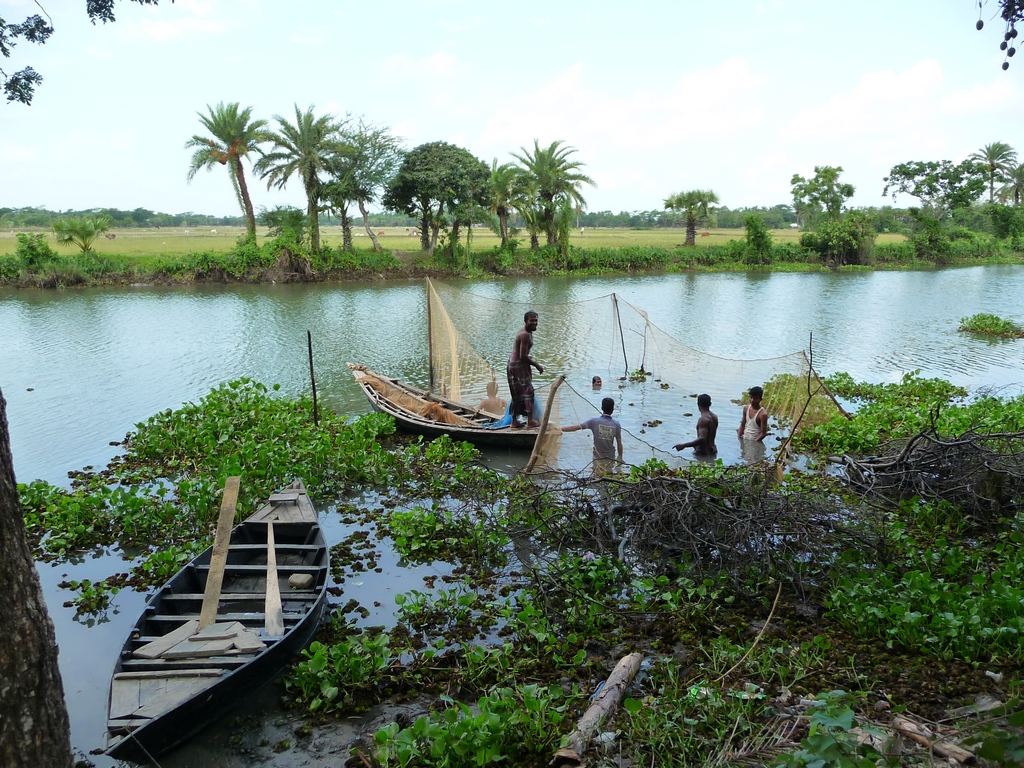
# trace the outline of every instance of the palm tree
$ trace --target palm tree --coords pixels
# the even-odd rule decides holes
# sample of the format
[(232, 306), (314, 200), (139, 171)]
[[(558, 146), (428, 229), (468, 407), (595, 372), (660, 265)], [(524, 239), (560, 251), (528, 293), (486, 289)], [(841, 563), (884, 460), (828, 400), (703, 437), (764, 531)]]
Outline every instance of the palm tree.
[(713, 206), (719, 203), (719, 198), (712, 190), (693, 190), (685, 192), (681, 192), (670, 196), (664, 202), (664, 208), (684, 213), (686, 221), (686, 236), (685, 245), (690, 246), (695, 246), (697, 225), (710, 219), (714, 210)]
[(487, 187), (488, 209), (498, 217), (501, 242), (503, 249), (509, 241), (508, 218), (513, 211), (526, 209), (536, 198), (536, 192), (529, 178), (520, 167), (510, 163), (498, 165), (497, 159), (493, 160)]
[(1019, 206), (1024, 195), (1024, 163), (1014, 165), (1004, 173), (1004, 183), (1001, 187), (998, 193), (1001, 201), (1013, 200), (1013, 206)]
[(531, 176), (536, 188), (541, 211), (541, 228), (546, 232), (548, 245), (555, 245), (557, 241), (557, 231), (555, 215), (563, 199), (567, 199), (579, 206), (586, 205), (580, 189), (584, 184), (596, 186), (592, 179), (578, 170), (584, 165), (581, 161), (570, 160), (569, 156), (576, 152), (575, 148), (562, 145), (562, 140), (555, 141), (547, 148), (540, 148), (539, 142), (535, 139), (533, 154), (521, 147), (523, 155), (512, 154), (520, 163), (522, 168)]
[(91, 252), (93, 243), (97, 237), (109, 229), (111, 222), (109, 217), (103, 215), (94, 217), (85, 216), (80, 218), (62, 218), (55, 221), (52, 225), (56, 242), (62, 245), (76, 244), (83, 253)]
[(310, 248), (315, 253), (320, 251), (320, 244), (318, 216), (322, 184), (319, 174), (327, 172), (330, 159), (340, 151), (343, 125), (330, 114), (315, 118), (312, 105), (303, 113), (295, 104), (295, 123), (290, 123), (282, 116), (274, 115), (280, 130), (270, 135), (268, 140), (273, 142), (272, 151), (260, 158), (255, 165), (255, 170), (268, 185), (283, 188), (294, 173), (302, 182), (307, 200), (307, 214), (310, 230)]
[(1016, 151), (1006, 143), (1000, 142), (994, 142), (986, 145), (980, 150), (972, 154), (969, 159), (978, 163), (985, 171), (989, 177), (990, 203), (994, 201), (994, 184), (996, 179), (1002, 177), (1015, 166), (1017, 155)]
[(207, 106), (209, 114), (197, 113), (209, 136), (195, 135), (186, 143), (185, 148), (197, 148), (192, 157), (187, 179), (190, 183), (200, 169), (212, 170), (216, 165), (226, 165), (241, 208), (246, 219), (247, 237), (254, 240), (256, 231), (256, 221), (243, 170), (242, 159), (258, 149), (258, 145), (268, 140), (268, 133), (265, 129), (266, 120), (251, 120), (252, 107), (241, 109), (239, 103), (218, 103), (216, 107)]

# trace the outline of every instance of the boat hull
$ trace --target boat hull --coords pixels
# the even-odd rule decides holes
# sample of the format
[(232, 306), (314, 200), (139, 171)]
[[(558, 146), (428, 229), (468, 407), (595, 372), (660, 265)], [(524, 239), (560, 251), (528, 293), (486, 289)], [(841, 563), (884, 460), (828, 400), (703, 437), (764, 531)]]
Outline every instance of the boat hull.
[[(536, 442), (539, 430), (535, 428), (514, 429), (510, 427), (491, 427), (495, 419), (483, 413), (466, 408), (462, 405), (411, 386), (398, 380), (385, 377), (361, 366), (349, 363), (349, 367), (373, 410), (393, 417), (399, 430), (433, 439), (444, 435), (479, 446), (486, 446), (528, 451), (532, 450)], [(449, 424), (427, 418), (395, 403), (368, 383), (367, 376), (373, 376), (422, 401), (435, 403), (465, 419), (475, 421), (478, 425)]]
[[(146, 764), (214, 722), (276, 676), (312, 638), (318, 628), (325, 605), (329, 573), (329, 550), (314, 509), (299, 481), (291, 487), (301, 489), (301, 510), (297, 505), (290, 519), (282, 519), (270, 501), (232, 531), (214, 629), (242, 624), (247, 634), (263, 643), (264, 649), (255, 653), (233, 650), (205, 657), (189, 652), (186, 658), (171, 653), (153, 659), (139, 654), (198, 617), (207, 575), (211, 566), (213, 546), (199, 555), (155, 593), (124, 644), (114, 671), (108, 703), (108, 755), (117, 759)], [(138, 714), (124, 714), (123, 687), (115, 695), (115, 685), (162, 687), (170, 688), (183, 678), (199, 688), (215, 676), (216, 680), (193, 695), (184, 696), (150, 719)], [(283, 635), (275, 636), (265, 631), (268, 521), (274, 526), (278, 582), (281, 587)], [(289, 590), (289, 574), (308, 573), (314, 582), (305, 589)], [(146, 711), (140, 693), (138, 713)]]

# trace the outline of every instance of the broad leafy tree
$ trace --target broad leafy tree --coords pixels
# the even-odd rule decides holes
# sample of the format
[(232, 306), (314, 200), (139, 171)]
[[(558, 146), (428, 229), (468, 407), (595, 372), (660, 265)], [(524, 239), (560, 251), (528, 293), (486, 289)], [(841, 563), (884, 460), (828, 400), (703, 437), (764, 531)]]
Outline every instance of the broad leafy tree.
[(805, 178), (798, 174), (793, 175), (791, 182), (794, 205), (798, 220), (811, 229), (817, 226), (823, 217), (825, 221), (837, 221), (841, 216), (847, 200), (854, 195), (855, 189), (853, 185), (841, 182), (839, 178), (844, 169), (840, 166), (815, 166), (813, 178)]
[(583, 185), (595, 186), (595, 182), (580, 170), (585, 164), (570, 157), (577, 151), (572, 147), (563, 145), (562, 141), (555, 141), (543, 149), (535, 139), (533, 152), (521, 147), (521, 154), (512, 153), (523, 169), (531, 178), (536, 190), (537, 200), (541, 213), (541, 229), (546, 233), (548, 245), (556, 245), (558, 238), (556, 212), (561, 209), (564, 200), (569, 200), (573, 206), (585, 206), (586, 202), (581, 191)]
[(325, 195), (332, 205), (341, 215), (346, 235), (347, 247), (351, 247), (351, 236), (348, 224), (348, 205), (354, 202), (358, 206), (365, 229), (372, 242), (375, 251), (382, 250), (375, 233), (369, 223), (369, 212), (367, 206), (377, 202), (398, 171), (403, 157), (400, 139), (390, 133), (387, 128), (370, 125), (360, 119), (358, 125), (345, 130), (342, 146), (329, 163), (330, 180), (326, 187)]
[(989, 188), (989, 203), (994, 202), (995, 192), (995, 184), (997, 180), (1001, 181), (1010, 170), (1016, 166), (1017, 152), (1009, 145), (1002, 142), (994, 142), (984, 146), (978, 151), (972, 154), (969, 158), (983, 168), (988, 178)]
[(239, 103), (219, 104), (215, 107), (207, 106), (208, 114), (197, 113), (209, 136), (194, 135), (184, 147), (196, 149), (191, 159), (187, 179), (189, 183), (201, 169), (211, 170), (218, 165), (227, 167), (240, 206), (246, 221), (247, 237), (254, 240), (256, 233), (256, 224), (254, 212), (245, 177), (242, 160), (258, 150), (258, 145), (268, 140), (270, 134), (265, 128), (267, 124), (265, 120), (252, 120), (250, 107), (241, 110)]
[[(13, 50), (20, 40), (37, 44), (44, 44), (54, 32), (52, 21), (44, 10), (47, 21), (37, 14), (30, 16), (20, 23), (8, 23), (0, 16), (0, 54), (5, 59), (10, 58)], [(42, 75), (30, 66), (26, 66), (10, 74), (0, 67), (0, 79), (7, 102), (18, 102), (26, 105), (30, 104), (34, 96), (35, 89), (43, 80)], [(104, 23), (115, 21), (114, 8), (114, 0), (86, 0), (86, 11), (93, 25), (98, 20)], [(157, 5), (159, 0), (132, 0), (142, 5)]]
[(107, 231), (110, 227), (111, 221), (106, 215), (93, 216), (71, 217), (58, 219), (52, 226), (56, 242), (62, 245), (77, 245), (83, 253), (90, 252), (97, 237)]
[(696, 246), (696, 228), (706, 222), (711, 220), (714, 212), (714, 206), (719, 203), (719, 197), (711, 190), (702, 190), (698, 189), (676, 193), (665, 199), (664, 206), (666, 210), (671, 210), (682, 215), (685, 219), (686, 231), (686, 238), (685, 242), (687, 246)]
[(270, 133), (267, 140), (273, 143), (271, 149), (255, 163), (255, 170), (267, 183), (268, 187), (284, 188), (293, 175), (300, 179), (306, 196), (311, 250), (315, 253), (320, 251), (319, 213), (323, 183), (322, 175), (326, 174), (330, 158), (336, 155), (343, 145), (343, 124), (330, 115), (315, 116), (312, 106), (303, 112), (296, 104), (294, 124), (278, 114), (274, 118), (278, 125), (278, 130)]
[(885, 184), (883, 195), (892, 193), (894, 201), (898, 193), (908, 194), (920, 200), (927, 214), (940, 221), (952, 210), (969, 206), (983, 194), (986, 186), (986, 171), (974, 161), (969, 159), (957, 164), (947, 161), (913, 161), (896, 165), (883, 180)]
[(463, 219), (465, 209), (471, 201), (484, 206), (489, 169), (486, 164), (474, 156), (467, 150), (445, 142), (431, 142), (414, 148), (405, 155), (396, 175), (388, 186), (382, 201), (385, 208), (420, 218), (421, 249), (432, 252), (436, 247), (440, 229), (446, 224), (445, 213), (451, 214), (456, 224)]

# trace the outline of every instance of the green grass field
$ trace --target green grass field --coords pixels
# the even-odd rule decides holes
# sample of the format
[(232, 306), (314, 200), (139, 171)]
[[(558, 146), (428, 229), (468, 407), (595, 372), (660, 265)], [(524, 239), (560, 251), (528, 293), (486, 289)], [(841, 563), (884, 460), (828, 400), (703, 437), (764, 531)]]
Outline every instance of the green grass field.
[[(138, 228), (113, 230), (114, 239), (100, 238), (94, 248), (100, 254), (127, 255), (139, 257), (182, 256), (192, 252), (227, 253), (245, 231), (240, 227), (218, 227), (214, 228)], [(573, 231), (572, 244), (585, 248), (618, 248), (634, 246), (663, 247), (671, 248), (684, 245), (686, 230), (679, 228), (643, 230), (608, 228), (587, 228), (582, 235), (577, 231)], [(412, 228), (391, 227), (376, 230), (385, 233), (379, 238), (384, 248), (393, 251), (416, 251), (420, 247), (418, 238), (410, 235)], [(52, 232), (45, 230), (0, 230), (0, 254), (12, 254), (17, 247), (16, 232), (45, 233), (51, 246), (60, 253), (72, 254), (78, 252), (76, 246), (59, 246), (53, 240)], [(697, 246), (717, 245), (745, 237), (744, 229), (708, 229), (698, 231)], [(473, 229), (473, 250), (487, 250), (499, 244), (499, 237), (489, 230)], [(322, 227), (321, 241), (335, 247), (342, 245), (341, 227)], [(776, 242), (797, 242), (801, 233), (797, 229), (772, 230)], [(357, 249), (370, 249), (371, 243), (363, 227), (353, 227), (354, 243)], [(897, 242), (905, 239), (902, 235), (880, 234), (875, 243)], [(529, 246), (529, 235), (524, 233), (518, 236), (523, 246)], [(266, 230), (257, 231), (261, 242), (266, 235)]]

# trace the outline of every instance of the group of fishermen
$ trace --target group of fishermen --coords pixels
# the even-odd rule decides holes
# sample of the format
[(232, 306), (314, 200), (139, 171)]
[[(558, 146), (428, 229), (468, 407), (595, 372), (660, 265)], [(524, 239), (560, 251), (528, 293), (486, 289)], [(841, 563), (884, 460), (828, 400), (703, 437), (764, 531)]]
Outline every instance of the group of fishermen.
[[(533, 384), (533, 369), (542, 374), (545, 369), (530, 356), (533, 344), (533, 333), (538, 327), (539, 317), (536, 311), (530, 310), (524, 314), (524, 326), (517, 332), (507, 366), (507, 375), (511, 399), (512, 428), (537, 428), (539, 424), (535, 417), (535, 392)], [(616, 459), (621, 463), (623, 459), (623, 447), (620, 423), (612, 417), (614, 410), (614, 399), (605, 396), (602, 400), (602, 414), (579, 424), (561, 427), (564, 433), (587, 429), (593, 433), (595, 471), (604, 473)], [(712, 461), (717, 455), (716, 439), (719, 423), (718, 417), (711, 409), (712, 402), (709, 394), (701, 394), (696, 398), (700, 415), (696, 425), (697, 439), (674, 445), (676, 451), (693, 448), (695, 458)], [(744, 406), (737, 434), (742, 442), (761, 447), (767, 434), (767, 412), (762, 405), (763, 388), (755, 385), (748, 391), (749, 403)], [(594, 389), (600, 389), (601, 379), (595, 375), (593, 382)]]

